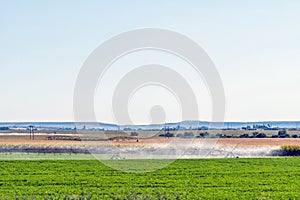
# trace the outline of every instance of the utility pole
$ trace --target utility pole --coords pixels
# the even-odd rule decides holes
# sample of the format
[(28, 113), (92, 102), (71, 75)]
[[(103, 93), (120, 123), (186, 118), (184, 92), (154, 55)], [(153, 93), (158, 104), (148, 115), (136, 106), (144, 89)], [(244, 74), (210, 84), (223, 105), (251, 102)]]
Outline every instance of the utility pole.
[(29, 127), (30, 133), (30, 140), (34, 140), (34, 126), (30, 125)]

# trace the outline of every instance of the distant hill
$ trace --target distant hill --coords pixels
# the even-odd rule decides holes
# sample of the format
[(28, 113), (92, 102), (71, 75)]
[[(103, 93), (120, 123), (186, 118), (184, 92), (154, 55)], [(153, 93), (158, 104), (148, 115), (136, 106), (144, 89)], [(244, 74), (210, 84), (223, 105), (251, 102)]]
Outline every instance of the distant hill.
[(123, 129), (130, 130), (130, 129), (134, 130), (143, 129), (141, 130), (161, 129), (165, 127), (173, 128), (186, 129), (193, 129), (201, 127), (204, 129), (207, 128), (218, 128), (231, 129), (231, 128), (235, 129), (249, 126), (252, 127), (255, 125), (283, 128), (298, 128), (300, 125), (300, 121), (269, 121), (247, 122), (223, 122), (225, 123), (202, 121), (183, 121), (183, 122), (160, 124), (138, 125), (121, 125), (119, 126), (115, 124), (90, 122), (83, 122), (79, 123), (69, 122), (0, 122), (0, 127), (8, 127), (14, 129), (26, 129), (30, 125), (32, 125), (39, 129), (75, 129), (75, 127), (78, 129), (93, 129), (116, 130), (125, 130)]

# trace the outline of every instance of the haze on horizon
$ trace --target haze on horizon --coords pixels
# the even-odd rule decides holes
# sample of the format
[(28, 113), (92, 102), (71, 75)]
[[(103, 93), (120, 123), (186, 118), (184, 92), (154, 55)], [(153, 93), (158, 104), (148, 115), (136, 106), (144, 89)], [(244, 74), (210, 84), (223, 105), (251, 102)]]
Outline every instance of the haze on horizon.
[[(73, 121), (73, 92), (77, 76), (84, 61), (97, 46), (111, 37), (123, 32), (146, 27), (152, 27), (173, 30), (189, 37), (202, 46), (215, 64), (223, 81), (226, 98), (226, 114), (225, 121), (299, 121), (300, 105), (300, 96), (298, 92), (300, 85), (300, 25), (300, 1), (294, 0), (283, 1), (273, 0), (241, 2), (236, 0), (226, 1), (153, 1), (149, 2), (133, 1), (126, 2), (118, 1), (93, 1), (88, 3), (81, 1), (47, 1), (41, 2), (29, 0), (24, 2), (10, 1), (0, 1), (0, 22), (1, 26), (0, 37), (0, 89), (2, 93), (0, 100), (0, 121)], [(98, 122), (114, 123), (111, 111), (110, 99), (115, 86), (122, 76), (135, 67), (143, 64), (158, 63), (172, 67), (186, 78), (196, 94), (201, 113), (199, 119), (209, 121), (212, 113), (210, 97), (204, 82), (196, 76), (186, 63), (173, 56), (162, 53), (148, 51), (129, 55), (119, 60), (107, 71), (95, 95), (95, 105)], [(128, 106), (133, 121), (138, 124), (151, 123), (151, 106), (160, 105), (165, 109), (166, 119), (171, 122), (185, 120), (180, 118), (180, 107), (176, 98), (162, 89), (153, 86), (137, 92)]]

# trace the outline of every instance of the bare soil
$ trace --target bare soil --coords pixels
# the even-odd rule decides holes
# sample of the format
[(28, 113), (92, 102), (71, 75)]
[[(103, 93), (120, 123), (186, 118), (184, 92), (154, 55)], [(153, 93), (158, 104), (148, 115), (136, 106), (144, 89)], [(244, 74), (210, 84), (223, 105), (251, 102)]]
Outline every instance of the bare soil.
[(295, 145), (300, 145), (300, 138), (228, 138), (202, 139), (198, 138), (194, 139), (172, 138), (155, 137), (151, 138), (139, 139), (134, 139), (107, 141), (94, 141), (88, 142), (69, 140), (47, 140), (47, 137), (43, 135), (39, 135), (35, 136), (35, 140), (30, 140), (29, 136), (25, 135), (19, 136), (14, 135), (10, 135), (0, 134), (0, 145), (83, 145), (86, 143), (92, 144), (111, 145), (111, 144), (118, 145), (165, 145), (171, 142), (185, 143), (197, 145), (200, 145), (204, 143), (213, 143), (222, 146), (272, 146)]

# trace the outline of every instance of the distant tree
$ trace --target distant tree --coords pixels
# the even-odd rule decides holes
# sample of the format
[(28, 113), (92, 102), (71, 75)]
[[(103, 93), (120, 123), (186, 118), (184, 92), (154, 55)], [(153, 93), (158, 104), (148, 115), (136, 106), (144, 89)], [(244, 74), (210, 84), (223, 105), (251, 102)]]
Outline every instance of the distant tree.
[(282, 136), (287, 134), (287, 131), (285, 130), (281, 130), (279, 131), (278, 132), (278, 136)]
[(253, 132), (253, 138), (266, 138), (267, 137), (265, 133)]
[(129, 135), (134, 136), (138, 136), (138, 133), (136, 132), (131, 132), (131, 134)]
[(225, 134), (220, 134), (219, 137), (222, 138), (226, 138), (229, 137)]
[(281, 138), (289, 138), (290, 136), (287, 132), (286, 130), (282, 130), (278, 131), (278, 137)]
[(207, 132), (203, 132), (205, 133), (200, 133), (199, 136), (199, 138), (204, 138), (209, 136), (209, 133)]
[(259, 133), (260, 132), (258, 132), (253, 132), (252, 134), (255, 139), (256, 137)]
[(238, 137), (242, 138), (249, 138), (249, 135), (246, 133), (247, 134), (243, 134)]
[(161, 134), (158, 136), (163, 137), (169, 137), (167, 138), (171, 137), (174, 137), (174, 134), (173, 133), (169, 133), (169, 132), (165, 134)]
[(265, 133), (259, 133), (257, 136), (256, 134), (256, 138), (266, 138), (267, 137)]

